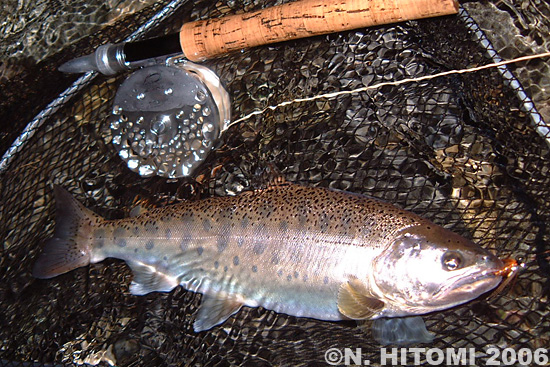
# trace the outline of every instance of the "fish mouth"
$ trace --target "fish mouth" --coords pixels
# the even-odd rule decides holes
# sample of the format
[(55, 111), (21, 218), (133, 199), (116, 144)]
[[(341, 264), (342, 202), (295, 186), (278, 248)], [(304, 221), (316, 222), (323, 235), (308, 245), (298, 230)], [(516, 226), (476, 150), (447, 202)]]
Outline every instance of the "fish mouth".
[(494, 272), (490, 273), (481, 272), (473, 277), (467, 276), (457, 282), (454, 287), (450, 288), (449, 291), (454, 297), (463, 298), (465, 302), (475, 298), (495, 288), (502, 280), (502, 276), (498, 275)]
[(516, 260), (507, 259), (502, 262), (499, 258), (495, 265), (481, 270), (476, 270), (460, 276), (456, 278), (452, 285), (441, 289), (434, 297), (441, 299), (441, 302), (452, 303), (456, 305), (464, 303), (476, 298), (485, 293), (497, 287), (504, 278), (516, 270), (513, 268), (518, 266)]

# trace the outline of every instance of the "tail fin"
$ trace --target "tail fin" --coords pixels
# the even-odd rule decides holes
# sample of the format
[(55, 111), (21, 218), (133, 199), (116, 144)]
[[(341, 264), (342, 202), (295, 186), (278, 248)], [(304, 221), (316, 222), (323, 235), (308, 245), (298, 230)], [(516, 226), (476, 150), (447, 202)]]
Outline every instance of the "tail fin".
[(91, 228), (103, 219), (85, 207), (75, 199), (64, 189), (56, 185), (54, 189), (56, 204), (56, 224), (54, 237), (45, 242), (42, 252), (35, 264), (33, 270), (33, 276), (37, 278), (44, 279), (51, 278), (89, 264), (91, 256), (92, 240)]

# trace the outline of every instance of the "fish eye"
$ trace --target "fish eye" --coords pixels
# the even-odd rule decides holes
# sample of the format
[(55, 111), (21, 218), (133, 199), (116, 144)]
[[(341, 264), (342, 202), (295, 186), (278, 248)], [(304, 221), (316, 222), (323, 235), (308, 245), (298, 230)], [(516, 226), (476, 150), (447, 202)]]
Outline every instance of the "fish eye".
[(455, 252), (448, 252), (446, 253), (445, 253), (442, 259), (443, 266), (448, 270), (451, 271), (458, 269), (461, 267), (463, 260), (461, 255)]

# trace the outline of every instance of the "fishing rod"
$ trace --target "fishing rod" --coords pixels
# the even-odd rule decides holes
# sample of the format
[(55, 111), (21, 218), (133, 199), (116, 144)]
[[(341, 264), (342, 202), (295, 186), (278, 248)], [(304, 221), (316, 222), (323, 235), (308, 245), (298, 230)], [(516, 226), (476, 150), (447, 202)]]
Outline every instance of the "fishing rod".
[(190, 61), (198, 62), (247, 48), (296, 39), (403, 21), (454, 14), (458, 13), (458, 2), (454, 0), (343, 0), (336, 2), (324, 0), (300, 0), (293, 2), (246, 13), (231, 15), (219, 18), (195, 21), (184, 24), (178, 33), (141, 41), (102, 45), (94, 53), (71, 60), (62, 65), (58, 70), (68, 73), (81, 73), (94, 70), (106, 75), (113, 75), (119, 72), (148, 65), (157, 58), (181, 53)]

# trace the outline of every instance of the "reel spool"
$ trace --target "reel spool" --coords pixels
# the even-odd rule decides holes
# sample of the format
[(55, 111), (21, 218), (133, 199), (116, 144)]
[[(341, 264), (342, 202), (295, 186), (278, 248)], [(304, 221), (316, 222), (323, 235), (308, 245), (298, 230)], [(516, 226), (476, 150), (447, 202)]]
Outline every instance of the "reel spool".
[(130, 169), (144, 177), (150, 177), (155, 175), (172, 178), (189, 176), (204, 160), (209, 152), (215, 148), (222, 132), (226, 130), (230, 121), (230, 106), (229, 95), (214, 72), (203, 66), (195, 64), (181, 57), (167, 59), (166, 64), (147, 67), (135, 71), (120, 86), (116, 94), (109, 122), (112, 134), (112, 141), (119, 155), (127, 164)]

